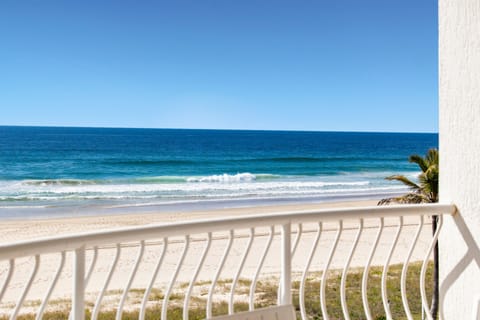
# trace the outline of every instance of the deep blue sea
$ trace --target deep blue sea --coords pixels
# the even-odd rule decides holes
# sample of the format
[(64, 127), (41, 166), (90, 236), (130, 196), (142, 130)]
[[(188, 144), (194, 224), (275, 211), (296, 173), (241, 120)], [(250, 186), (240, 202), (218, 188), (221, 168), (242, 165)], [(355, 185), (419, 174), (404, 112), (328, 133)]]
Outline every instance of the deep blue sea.
[(152, 211), (183, 210), (299, 202), (318, 202), (361, 199), (376, 199), (405, 192), (405, 187), (383, 179), (391, 174), (403, 174), (414, 179), (418, 174), (418, 168), (408, 162), (408, 156), (414, 153), (423, 154), (430, 148), (438, 146), (438, 134), (326, 132), (207, 130), (92, 128), (48, 127), (16, 127), (0, 126), (0, 217), (75, 215), (102, 212), (109, 213), (122, 208), (148, 208)]

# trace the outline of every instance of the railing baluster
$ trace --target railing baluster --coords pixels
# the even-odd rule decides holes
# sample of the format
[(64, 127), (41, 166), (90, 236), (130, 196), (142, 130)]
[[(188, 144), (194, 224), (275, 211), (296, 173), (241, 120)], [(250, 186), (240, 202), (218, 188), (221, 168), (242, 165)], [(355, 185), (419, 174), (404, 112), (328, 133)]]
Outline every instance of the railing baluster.
[(162, 307), (161, 316), (161, 320), (165, 320), (167, 319), (168, 307), (168, 303), (171, 292), (178, 276), (180, 270), (183, 264), (183, 262), (188, 251), (189, 247), (190, 240), (190, 236), (186, 234), (184, 241), (185, 241), (185, 245), (181, 256), (178, 262), (177, 263), (177, 267), (171, 279), (163, 300)]
[(403, 227), (403, 217), (400, 217), (397, 231), (393, 241), (388, 255), (385, 262), (382, 273), (381, 284), (382, 301), (386, 315), (387, 320), (392, 320), (392, 316), (391, 311), (389, 305), (387, 289), (387, 279), (389, 264), (400, 235), (401, 231)]
[[(290, 244), (291, 252), (289, 256), (281, 259), (286, 263), (289, 258), (288, 266), (289, 264), (289, 271), (281, 267), (281, 271), (285, 272), (284, 276), (281, 273), (279, 284), (277, 296), (277, 305), (287, 304), (291, 304), (291, 267), (293, 257), (295, 254), (301, 235), (302, 231), (302, 223), (298, 224), (297, 233), (292, 246), (291, 239), (292, 235), (291, 228), (292, 224), (289, 222), (288, 227), (285, 225), (282, 226), (282, 244), (286, 245)], [(282, 254), (286, 253), (286, 248), (282, 248)], [(283, 288), (282, 282), (287, 284), (288, 287)], [(288, 240), (284, 238), (288, 232)], [(284, 230), (284, 228), (288, 228), (289, 231)], [(288, 276), (288, 279), (284, 277)], [(281, 299), (283, 295), (284, 299)], [(288, 303), (284, 301), (289, 301)]]
[(144, 253), (145, 243), (146, 242), (142, 240), (140, 243), (140, 248), (138, 252), (138, 254), (129, 278), (124, 290), (121, 298), (119, 304), (116, 315), (116, 320), (121, 320), (122, 316), (123, 308), (129, 292), (131, 286), (138, 269), (139, 266)]
[[(292, 251), (291, 244), (291, 222), (282, 225), (281, 238), (281, 270), (279, 288), (280, 298), (278, 302), (279, 305), (285, 305), (292, 304), (291, 282), (292, 272), (292, 253), (295, 249), (295, 247)], [(294, 241), (298, 243), (299, 235), (297, 235), (297, 239), (298, 240)]]
[(406, 288), (406, 284), (407, 272), (410, 260), (411, 257), (419, 237), (423, 227), (424, 221), (424, 217), (420, 215), (420, 222), (412, 242), (408, 253), (403, 266), (401, 276), (401, 290), (402, 300), (405, 312), (408, 320), (414, 320), (410, 310), (407, 295)]
[[(81, 297), (79, 296), (84, 296), (85, 291), (89, 282), (95, 266), (97, 261), (98, 253), (98, 246), (94, 246), (93, 256), (87, 271), (86, 274), (84, 269), (80, 271), (86, 275), (82, 275), (83, 281), (79, 278), (77, 279), (75, 274), (74, 287), (74, 298), (72, 302), (72, 311), (75, 310), (75, 299)], [(85, 253), (85, 248), (82, 248), (75, 251), (74, 270), (80, 270), (78, 264), (83, 263), (83, 269), (85, 266), (86, 260)], [(81, 303), (83, 305), (79, 308), (78, 312), (84, 312), (79, 310), (84, 310), (84, 302), (82, 298), (82, 301), (78, 301), (77, 303)], [(81, 282), (83, 283), (83, 291), (79, 291), (78, 285), (79, 286)], [(72, 320), (73, 314), (76, 312), (70, 312), (68, 319)], [(80, 315), (77, 315), (77, 319), (79, 317), (83, 320), (84, 316)], [(78, 294), (75, 293), (78, 292)]]
[(184, 320), (188, 320), (189, 316), (189, 310), (188, 308), (191, 294), (197, 278), (200, 271), (203, 265), (210, 248), (211, 244), (212, 237), (212, 233), (209, 232), (207, 235), (207, 241), (203, 252), (200, 260), (197, 266), (186, 293), (184, 301), (183, 314), (183, 318)]
[(368, 301), (367, 290), (368, 281), (370, 266), (372, 260), (379, 242), (384, 226), (384, 217), (380, 218), (380, 223), (378, 227), (378, 231), (373, 245), (365, 267), (362, 279), (362, 299), (364, 310), (367, 320), (373, 320), (370, 310)]
[(225, 263), (230, 250), (233, 243), (233, 237), (234, 235), (233, 230), (229, 230), (229, 239), (223, 255), (219, 265), (217, 268), (217, 272), (216, 272), (213, 280), (209, 290), (206, 308), (206, 318), (211, 318), (212, 316), (212, 300), (215, 287), (217, 282)]
[(6, 291), (11, 280), (15, 267), (15, 259), (10, 259), (9, 262), (9, 266), (8, 271), (6, 276), (1, 290), (0, 291), (0, 302), (1, 302)]
[(291, 253), (292, 259), (295, 254), (303, 231), (303, 226), (300, 222), (298, 225), (297, 232), (297, 234), (295, 238), (294, 243), (292, 246), (292, 248)]
[(317, 233), (311, 248), (310, 254), (307, 260), (302, 276), (301, 285), (300, 283), (299, 302), (302, 320), (304, 320), (308, 319), (307, 317), (305, 305), (305, 291), (306, 277), (309, 269), (319, 241), (321, 235), (322, 229), (322, 224), (321, 221), (318, 225)]
[(97, 320), (98, 316), (103, 298), (106, 291), (110, 282), (114, 272), (117, 264), (120, 257), (120, 253), (121, 249), (120, 243), (117, 243), (116, 248), (116, 253), (108, 274), (101, 291), (98, 296), (92, 312), (92, 320)]
[(145, 291), (142, 301), (139, 314), (139, 320), (144, 320), (145, 318), (148, 299), (159, 271), (167, 251), (168, 245), (168, 238), (164, 237), (163, 240), (163, 246), (162, 251), (156, 265), (151, 277), (151, 279)]
[(89, 266), (85, 279), (85, 287), (87, 286), (89, 282), (95, 266), (97, 261), (98, 253), (98, 248), (96, 245), (93, 249), (93, 254), (92, 259)]
[(347, 275), (351, 261), (363, 230), (363, 219), (360, 219), (359, 226), (357, 233), (351, 248), (350, 253), (348, 257), (342, 272), (340, 290), (341, 304), (344, 317), (345, 320), (350, 320), (348, 308), (346, 300), (346, 291), (345, 291)]
[(30, 276), (18, 301), (10, 317), (10, 320), (14, 320), (18, 317), (17, 316), (30, 289), (34, 279), (38, 271), (40, 262), (40, 257), (39, 255), (35, 255), (35, 261), (33, 269)]
[(420, 276), (420, 282), (421, 296), (423, 308), (424, 311), (428, 320), (433, 320), (432, 314), (429, 309), (429, 304), (427, 300), (425, 285), (425, 281), (426, 271), (428, 264), (429, 258), (434, 247), (437, 242), (438, 237), (443, 223), (443, 219), (442, 215), (437, 215), (437, 228), (433, 237), (422, 265)]
[(251, 285), (250, 289), (249, 310), (252, 311), (254, 310), (254, 295), (255, 293), (257, 280), (262, 267), (272, 242), (274, 234), (274, 226), (271, 226), (270, 229), (269, 233), (269, 237), (265, 246), (264, 250), (262, 254), (253, 279)]
[(65, 262), (65, 258), (66, 254), (63, 250), (61, 253), (61, 257), (59, 265), (54, 277), (48, 290), (37, 312), (36, 316), (36, 320), (38, 320), (42, 319), (43, 314), (47, 304), (54, 289), (57, 283), (63, 269)]
[(233, 280), (231, 287), (229, 302), (228, 307), (228, 312), (230, 315), (234, 313), (234, 297), (236, 285), (238, 281), (245, 262), (253, 242), (254, 230), (254, 228), (250, 228), (249, 231), (249, 240), (246, 247), (240, 263), (236, 274)]
[(72, 309), (69, 315), (69, 319), (78, 320), (84, 320), (85, 316), (85, 287), (86, 289), (85, 280), (85, 247), (83, 246), (76, 249), (74, 253), (73, 266), (74, 273), (73, 280), (73, 290), (72, 305)]
[(326, 283), (328, 278), (328, 271), (332, 260), (341, 235), (343, 230), (343, 222), (341, 219), (339, 223), (338, 231), (333, 244), (330, 251), (322, 276), (321, 280), (320, 295), (320, 301), (323, 319), (328, 320), (329, 318), (327, 310), (325, 292)]

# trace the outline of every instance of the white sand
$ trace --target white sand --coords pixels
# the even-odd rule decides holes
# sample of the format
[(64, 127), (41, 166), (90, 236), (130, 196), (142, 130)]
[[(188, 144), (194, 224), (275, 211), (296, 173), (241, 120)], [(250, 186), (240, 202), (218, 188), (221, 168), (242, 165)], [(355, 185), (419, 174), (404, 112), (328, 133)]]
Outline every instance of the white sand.
[[(219, 210), (207, 212), (144, 214), (126, 214), (113, 216), (70, 218), (41, 220), (11, 221), (1, 223), (0, 242), (4, 244), (20, 240), (129, 226), (217, 217), (260, 214), (292, 210), (304, 210), (375, 205), (376, 201), (357, 201), (353, 202), (276, 206)], [(60, 254), (42, 256), (40, 269), (26, 300), (37, 300), (43, 298), (58, 266)], [(132, 288), (145, 288), (151, 278), (151, 274), (163, 247), (162, 241), (151, 241), (147, 246)], [(138, 246), (126, 245), (121, 249), (121, 256), (108, 290), (124, 289), (138, 252)], [(155, 287), (164, 291), (176, 267), (183, 248), (183, 243), (177, 239), (171, 239), (166, 257), (156, 280)], [(213, 278), (227, 242), (226, 233), (215, 233), (209, 254), (197, 280), (207, 281)], [(10, 304), (18, 298), (33, 266), (33, 257), (17, 260), (14, 276), (2, 302)], [(99, 258), (86, 291), (92, 292), (92, 300), (103, 285), (115, 252), (113, 248), (100, 248)], [(176, 287), (190, 280), (205, 245), (205, 235), (194, 235), (187, 256), (178, 278)], [(351, 264), (352, 267), (363, 267), (376, 237), (378, 220), (365, 222), (366, 227), (362, 235)], [(237, 270), (248, 239), (248, 230), (241, 230), (235, 239), (224, 269), (220, 278), (227, 279), (233, 278)], [(336, 231), (333, 224), (326, 224), (309, 270), (313, 271), (323, 270)], [(346, 223), (330, 268), (341, 269), (344, 265), (357, 231), (355, 223)], [(316, 233), (316, 225), (306, 225), (293, 261), (293, 270), (300, 273), (303, 269)], [(255, 238), (241, 277), (251, 279), (264, 249), (267, 237), (265, 228), (258, 228), (257, 233), (266, 235)], [(405, 219), (405, 225), (392, 258), (392, 263), (400, 263), (404, 260), (416, 229), (417, 218)], [(396, 231), (396, 220), (388, 220), (386, 224), (381, 240), (373, 261), (374, 265), (381, 265), (386, 258)], [(279, 276), (280, 248), (280, 237), (277, 233), (266, 257), (261, 276)], [(61, 277), (52, 298), (67, 298), (71, 297), (72, 279), (72, 253), (69, 254)], [(411, 261), (423, 259), (431, 237), (430, 225), (425, 225)], [(0, 262), (0, 286), (6, 276), (7, 262)], [(92, 255), (92, 250), (87, 251), (87, 267)]]

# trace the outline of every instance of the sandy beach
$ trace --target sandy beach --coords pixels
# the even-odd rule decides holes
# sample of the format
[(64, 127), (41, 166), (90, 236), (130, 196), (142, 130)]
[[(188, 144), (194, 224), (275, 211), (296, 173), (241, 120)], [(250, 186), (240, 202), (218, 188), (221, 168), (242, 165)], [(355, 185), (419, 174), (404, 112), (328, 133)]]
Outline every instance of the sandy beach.
[[(63, 235), (122, 227), (231, 216), (250, 215), (290, 211), (375, 205), (377, 201), (357, 201), (351, 202), (255, 207), (192, 212), (188, 213), (128, 214), (108, 216), (34, 220), (12, 220), (1, 223), (0, 243), (5, 244), (17, 241), (49, 236)], [(43, 297), (59, 264), (60, 254), (42, 256), (40, 269), (26, 300), (37, 300)], [(108, 290), (120, 290), (124, 288), (138, 252), (138, 244), (124, 244), (121, 249), (120, 258)], [(148, 283), (163, 246), (162, 241), (152, 241), (147, 243), (144, 255), (131, 288), (145, 288)], [(166, 257), (155, 283), (155, 288), (164, 289), (177, 265), (184, 246), (182, 240), (170, 238)], [(205, 245), (205, 235), (194, 235), (192, 239), (188, 254), (179, 274), (176, 285), (177, 289), (190, 280)], [(209, 254), (199, 275), (198, 281), (211, 281), (225, 248), (227, 241), (226, 233), (215, 233)], [(99, 258), (87, 289), (94, 301), (95, 293), (101, 289), (115, 253), (115, 248), (111, 247), (99, 248)], [(3, 300), (3, 310), (13, 302), (20, 293), (33, 265), (33, 258), (19, 259), (12, 280)], [(221, 279), (232, 279), (235, 274), (248, 241), (248, 230), (240, 230), (236, 235), (229, 258), (221, 275)], [(332, 269), (342, 269), (357, 232), (357, 221), (347, 221), (332, 262)], [(369, 253), (377, 232), (378, 219), (365, 222), (365, 228), (351, 264), (352, 267), (362, 267)], [(253, 276), (267, 239), (266, 228), (258, 228), (241, 277), (249, 279)], [(293, 269), (299, 276), (303, 269), (316, 233), (316, 225), (306, 225), (293, 260)], [(336, 225), (325, 224), (315, 256), (309, 271), (321, 271), (336, 233)], [(400, 263), (404, 260), (417, 226), (418, 218), (405, 219), (405, 225), (392, 258), (392, 263)], [(275, 230), (276, 234), (262, 269), (261, 277), (279, 277), (280, 241), (279, 230)], [(386, 220), (386, 225), (373, 261), (376, 266), (384, 263), (399, 222), (395, 220)], [(68, 253), (66, 264), (52, 298), (69, 298), (72, 285), (72, 255)], [(425, 224), (411, 261), (422, 260), (431, 237), (430, 226)], [(7, 261), (0, 264), (0, 279), (4, 279), (7, 268)], [(87, 266), (93, 254), (93, 250), (87, 250)], [(293, 231), (297, 230), (295, 225)]]

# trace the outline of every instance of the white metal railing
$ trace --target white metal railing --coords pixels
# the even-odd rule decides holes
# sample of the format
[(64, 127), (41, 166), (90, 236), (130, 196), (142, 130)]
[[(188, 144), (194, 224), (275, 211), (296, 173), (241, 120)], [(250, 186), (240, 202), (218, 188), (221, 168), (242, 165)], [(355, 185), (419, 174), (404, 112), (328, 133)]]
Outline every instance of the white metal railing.
[[(386, 283), (389, 266), (394, 262), (403, 262), (401, 277), (401, 298), (407, 319), (413, 319), (409, 306), (406, 284), (407, 270), (410, 262), (422, 256), (423, 263), (420, 276), (420, 291), (423, 309), (428, 319), (432, 319), (429, 311), (425, 283), (427, 264), (441, 228), (443, 215), (455, 213), (454, 205), (430, 204), (337, 209), (314, 211), (289, 212), (135, 227), (26, 241), (0, 246), (0, 310), (14, 320), (21, 313), (29, 293), (36, 299), (35, 293), (43, 296), (35, 310), (27, 309), (41, 319), (55, 291), (59, 291), (56, 297), (71, 298), (71, 319), (85, 319), (86, 300), (96, 297), (91, 311), (91, 319), (97, 319), (108, 290), (121, 288), (119, 301), (109, 307), (116, 309), (116, 319), (120, 320), (132, 288), (143, 289), (141, 301), (134, 306), (143, 320), (154, 300), (156, 306), (161, 306), (161, 319), (167, 319), (171, 295), (180, 283), (188, 284), (176, 289), (183, 291), (183, 319), (188, 319), (194, 292), (202, 284), (208, 283), (208, 291), (196, 295), (205, 299), (206, 318), (211, 318), (215, 310), (215, 301), (223, 298), (214, 295), (221, 279), (231, 278), (224, 302), (228, 304), (228, 314), (235, 314), (235, 301), (245, 301), (250, 311), (254, 310), (258, 296), (257, 285), (261, 274), (278, 275), (278, 305), (292, 305), (292, 281), (300, 274), (298, 294), (300, 317), (304, 320), (308, 318), (305, 302), (305, 292), (308, 275), (313, 271), (322, 271), (320, 282), (320, 308), (323, 319), (329, 319), (326, 295), (329, 270), (341, 268), (340, 301), (344, 319), (350, 319), (346, 288), (347, 272), (354, 266), (364, 268), (361, 290), (364, 311), (366, 319), (373, 319), (368, 298), (368, 276), (371, 265), (382, 264), (381, 295), (386, 318), (392, 320)], [(429, 228), (425, 227), (426, 216), (439, 215), (438, 231), (432, 236)], [(247, 297), (236, 292), (241, 277), (250, 277)], [(51, 266), (52, 253), (58, 261), (54, 269), (50, 268), (48, 278), (41, 266), (44, 261)], [(125, 262), (121, 253), (125, 250), (137, 250), (136, 259)], [(163, 295), (152, 299), (152, 290), (161, 286)], [(112, 281), (116, 273), (127, 272), (117, 280)], [(44, 282), (44, 289), (30, 291)], [(379, 250), (379, 246), (385, 246), (389, 249)], [(369, 252), (366, 256), (358, 252)], [(135, 278), (142, 278), (137, 284)], [(21, 260), (30, 257), (28, 261)]]

